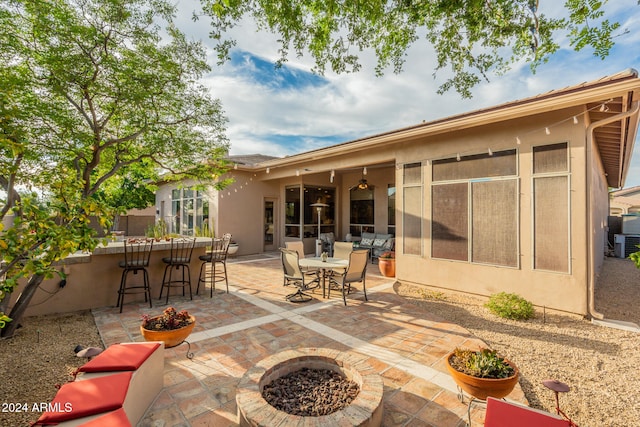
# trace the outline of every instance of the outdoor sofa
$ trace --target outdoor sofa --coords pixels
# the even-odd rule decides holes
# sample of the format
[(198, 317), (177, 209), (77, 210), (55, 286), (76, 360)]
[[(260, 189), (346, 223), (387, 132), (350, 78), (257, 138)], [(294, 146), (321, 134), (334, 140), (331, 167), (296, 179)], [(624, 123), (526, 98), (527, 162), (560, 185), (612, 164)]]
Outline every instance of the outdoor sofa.
[(359, 244), (359, 248), (370, 250), (370, 256), (372, 261), (376, 260), (383, 253), (387, 251), (393, 251), (395, 248), (395, 237), (391, 234), (386, 234), (363, 232)]

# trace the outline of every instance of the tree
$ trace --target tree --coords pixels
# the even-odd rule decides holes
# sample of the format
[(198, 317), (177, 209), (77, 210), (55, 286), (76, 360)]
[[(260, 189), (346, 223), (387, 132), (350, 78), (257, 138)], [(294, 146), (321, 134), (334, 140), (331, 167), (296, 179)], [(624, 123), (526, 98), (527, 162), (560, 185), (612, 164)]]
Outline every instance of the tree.
[(223, 158), (229, 147), (223, 130), (226, 122), (220, 103), (198, 81), (209, 69), (204, 48), (200, 43), (188, 41), (173, 25), (174, 8), (163, 0), (9, 0), (0, 4), (0, 119), (0, 201), (0, 218), (7, 227), (0, 226), (1, 288), (5, 304), (20, 279), (28, 281), (8, 317), (0, 310), (0, 326), (5, 323), (2, 336), (11, 336), (42, 279), (58, 274), (55, 263), (76, 250), (91, 250), (99, 243), (89, 223), (91, 216), (100, 218), (102, 228), (107, 228), (121, 200), (110, 188), (114, 185), (153, 178), (156, 173), (175, 179), (215, 180), (228, 168)]
[(576, 51), (591, 46), (598, 57), (603, 58), (609, 54), (619, 24), (603, 19), (603, 6), (608, 1), (582, 0), (566, 0), (564, 5), (569, 18), (555, 18), (546, 16), (538, 9), (538, 0), (350, 0), (340, 1), (294, 0), (202, 0), (203, 12), (212, 18), (211, 37), (219, 41), (217, 48), (221, 62), (225, 60), (236, 41), (225, 38), (225, 32), (237, 24), (243, 16), (249, 15), (256, 21), (260, 29), (266, 29), (280, 36), (280, 63), (286, 60), (290, 50), (300, 57), (307, 50), (315, 60), (315, 71), (322, 73), (329, 67), (336, 72), (351, 72), (360, 70), (359, 51), (373, 49), (378, 59), (376, 71), (379, 75), (390, 65), (396, 73), (402, 69), (407, 49), (423, 37), (435, 50), (437, 64), (434, 74), (439, 70), (449, 68), (453, 75), (440, 86), (439, 93), (454, 89), (464, 97), (471, 97), (470, 89), (493, 72), (500, 74), (507, 70), (514, 62), (523, 60), (529, 62), (533, 70), (560, 48), (556, 37), (567, 34)]

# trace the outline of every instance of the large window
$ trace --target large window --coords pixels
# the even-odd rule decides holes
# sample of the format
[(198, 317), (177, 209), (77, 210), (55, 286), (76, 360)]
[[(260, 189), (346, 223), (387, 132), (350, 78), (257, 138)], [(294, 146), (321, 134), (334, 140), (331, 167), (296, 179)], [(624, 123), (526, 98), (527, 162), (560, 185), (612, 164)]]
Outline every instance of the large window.
[(517, 267), (519, 263), (519, 235), (518, 224), (519, 184), (517, 178), (517, 165), (516, 150), (507, 150), (499, 152), (439, 160), (433, 161), (432, 210), (432, 257), (478, 263)]
[[(318, 221), (320, 224), (320, 232), (323, 233), (335, 232), (335, 188), (330, 187), (302, 186), (290, 186), (286, 188), (285, 203), (285, 237), (318, 237)], [(320, 218), (318, 218), (317, 208), (310, 205), (320, 203), (328, 205), (320, 209)]]
[(292, 186), (286, 188), (285, 203), (285, 237), (301, 237), (300, 206), (301, 195), (300, 192), (300, 186)]
[(172, 216), (169, 222), (170, 232), (185, 235), (194, 235), (196, 228), (201, 230), (205, 222), (209, 227), (209, 203), (204, 192), (190, 188), (185, 188), (181, 189), (176, 189), (172, 190)]
[(362, 232), (374, 232), (374, 192), (373, 187), (369, 186), (367, 189), (361, 189), (357, 187), (350, 190), (350, 233), (354, 236), (361, 236)]
[(422, 255), (422, 195), (423, 191), (422, 174), (422, 163), (412, 163), (403, 166), (403, 251), (404, 254)]
[(533, 147), (533, 168), (534, 176), (533, 181), (534, 203), (534, 269), (568, 273), (570, 269), (569, 225), (569, 176), (568, 147), (566, 143)]

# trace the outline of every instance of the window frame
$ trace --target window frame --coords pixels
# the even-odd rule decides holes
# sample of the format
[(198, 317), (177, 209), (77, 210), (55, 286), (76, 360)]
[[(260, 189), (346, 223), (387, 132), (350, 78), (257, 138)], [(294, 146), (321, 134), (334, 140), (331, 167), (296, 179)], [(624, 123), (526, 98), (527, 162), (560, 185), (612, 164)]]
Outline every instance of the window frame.
[[(402, 255), (424, 257), (424, 205), (425, 201), (424, 192), (424, 185), (425, 175), (423, 162), (411, 162), (402, 165), (402, 215), (400, 219), (402, 222)], [(418, 189), (420, 199), (418, 205), (419, 216), (417, 215), (419, 223), (417, 235), (417, 239), (419, 243), (418, 253), (407, 252), (408, 245), (407, 236), (407, 191)], [(409, 167), (414, 167), (418, 168), (420, 172), (418, 180), (407, 182), (407, 172)], [(398, 218), (395, 219), (397, 224)]]
[[(531, 268), (533, 271), (566, 275), (572, 275), (572, 245), (571, 232), (572, 220), (571, 197), (571, 148), (568, 140), (561, 142), (557, 142), (534, 145), (531, 148), (531, 197), (532, 201), (531, 206), (531, 220), (530, 224), (531, 240)], [(535, 184), (537, 179), (552, 178), (555, 177), (566, 177), (567, 223), (566, 221), (567, 239), (567, 271), (560, 271), (541, 268), (536, 268), (536, 205)], [(535, 163), (535, 149), (538, 147), (548, 147), (555, 145), (566, 145), (566, 169), (562, 171), (557, 171), (534, 173)]]
[[(508, 155), (513, 156), (514, 166), (512, 175), (480, 177), (476, 176), (456, 179), (434, 180), (434, 161), (431, 162), (431, 189), (430, 193), (431, 203), (431, 229), (429, 253), (430, 259), (470, 264), (512, 269), (521, 269), (521, 238), (522, 228), (520, 211), (521, 207), (521, 190), (519, 156), (519, 148), (507, 148), (490, 153), (479, 153), (463, 156), (457, 161), (458, 155), (440, 159), (446, 162), (463, 161), (466, 157), (472, 159), (490, 158), (495, 155)], [(516, 250), (515, 265), (473, 261), (474, 236), (473, 219), (473, 184), (480, 182), (495, 182), (497, 181), (515, 181), (515, 228), (516, 238), (514, 244)], [(433, 188), (452, 184), (466, 184), (466, 213), (467, 217), (466, 240), (467, 251), (466, 260), (438, 257), (434, 256), (434, 236), (433, 227), (434, 209)], [(512, 151), (514, 154), (505, 154)]]

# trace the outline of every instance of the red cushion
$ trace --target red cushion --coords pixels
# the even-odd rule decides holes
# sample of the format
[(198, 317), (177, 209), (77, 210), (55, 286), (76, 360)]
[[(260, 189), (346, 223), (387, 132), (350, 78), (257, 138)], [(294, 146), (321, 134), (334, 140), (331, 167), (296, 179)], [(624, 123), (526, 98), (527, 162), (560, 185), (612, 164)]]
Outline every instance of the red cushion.
[(146, 359), (161, 345), (158, 343), (145, 343), (141, 344), (117, 344), (109, 347), (93, 359), (82, 366), (77, 370), (80, 372), (95, 372), (118, 371), (129, 371), (138, 369)]
[(113, 426), (122, 427), (132, 427), (123, 408), (118, 409), (118, 410), (110, 412), (98, 417), (93, 420), (86, 423), (81, 424), (80, 427), (115, 427)]
[(45, 425), (59, 423), (65, 421), (115, 410), (122, 408), (133, 372), (123, 372), (115, 374), (85, 380), (66, 383), (60, 388), (51, 403), (52, 408), (58, 408), (53, 412), (44, 412), (35, 424)]
[(487, 402), (484, 427), (491, 427), (567, 427), (570, 425), (568, 421), (560, 418), (554, 414), (527, 407), (488, 397)]

